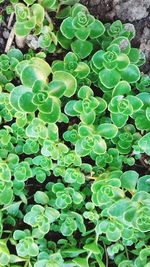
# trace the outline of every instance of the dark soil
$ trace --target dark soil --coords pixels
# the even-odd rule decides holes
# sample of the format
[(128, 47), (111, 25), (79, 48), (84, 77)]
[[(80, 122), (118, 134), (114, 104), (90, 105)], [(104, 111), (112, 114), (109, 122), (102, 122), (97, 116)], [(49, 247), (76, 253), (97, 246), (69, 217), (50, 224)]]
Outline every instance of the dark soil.
[(6, 13), (6, 6), (8, 5), (8, 1), (4, 1), (6, 2), (0, 4), (0, 15), (2, 15), (4, 19), (2, 20), (4, 21), (0, 22), (0, 53), (3, 53), (5, 48), (6, 43), (6, 39), (4, 38), (5, 34), (3, 33), (7, 31), (8, 35), (9, 33), (9, 32), (7, 28), (7, 18), (8, 20)]

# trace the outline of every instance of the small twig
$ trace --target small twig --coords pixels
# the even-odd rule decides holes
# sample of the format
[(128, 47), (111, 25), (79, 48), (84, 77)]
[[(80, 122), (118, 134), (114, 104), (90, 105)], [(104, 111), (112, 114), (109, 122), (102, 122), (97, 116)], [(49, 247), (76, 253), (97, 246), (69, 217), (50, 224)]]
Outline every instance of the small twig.
[(15, 34), (15, 31), (14, 26), (13, 26), (11, 31), (9, 35), (9, 37), (7, 41), (5, 49), (5, 53), (7, 53), (9, 50), (13, 42)]
[(52, 21), (52, 20), (49, 15), (48, 12), (45, 12), (45, 16), (47, 20), (49, 23), (49, 24), (53, 24)]
[(15, 39), (17, 47), (20, 48), (24, 48), (26, 41), (26, 37), (17, 36), (17, 34), (15, 38)]
[(8, 23), (7, 27), (9, 28), (7, 29), (10, 29), (14, 16), (15, 13), (13, 13), (15, 12), (11, 13)]
[(140, 158), (139, 160), (144, 167), (147, 168), (149, 167), (149, 164), (146, 163), (144, 159), (145, 158)]

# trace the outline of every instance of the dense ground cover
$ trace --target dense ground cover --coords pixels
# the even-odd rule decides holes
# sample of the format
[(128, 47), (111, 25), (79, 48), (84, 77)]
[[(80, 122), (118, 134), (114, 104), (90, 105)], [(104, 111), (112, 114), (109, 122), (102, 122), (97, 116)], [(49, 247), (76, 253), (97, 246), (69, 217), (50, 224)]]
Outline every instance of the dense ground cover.
[[(1, 207), (0, 218), (1, 222), (0, 227), (0, 266), (24, 267), (102, 267), (106, 266), (133, 267), (150, 267), (150, 250), (149, 244), (150, 228), (150, 182), (149, 167), (150, 145), (150, 77), (142, 71), (146, 61), (144, 53), (132, 44), (136, 34), (134, 26), (130, 22), (123, 23), (118, 19), (111, 23), (102, 22), (91, 14), (87, 7), (75, 0), (65, 0), (61, 1), (51, 0), (28, 0), (20, 1), (12, 0), (7, 2), (1, 1), (2, 15), (7, 14), (8, 20), (8, 26), (11, 30), (5, 48), (5, 53), (0, 54), (0, 118), (1, 122), (0, 133), (0, 203)], [(2, 16), (2, 29), (4, 23)]]

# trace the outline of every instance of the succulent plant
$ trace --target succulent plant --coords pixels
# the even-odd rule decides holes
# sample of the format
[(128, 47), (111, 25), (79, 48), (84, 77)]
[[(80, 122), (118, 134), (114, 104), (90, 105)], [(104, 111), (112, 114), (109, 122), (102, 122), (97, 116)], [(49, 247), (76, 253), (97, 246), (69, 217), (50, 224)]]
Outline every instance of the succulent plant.
[(25, 267), (105, 267), (110, 266), (127, 267), (148, 267), (150, 260), (149, 234), (150, 230), (150, 177), (149, 173), (150, 139), (150, 78), (147, 74), (141, 73), (140, 68), (145, 63), (145, 57), (139, 49), (133, 47), (131, 42), (135, 35), (134, 26), (128, 23), (123, 24), (120, 20), (104, 24), (93, 16), (78, 0), (10, 0), (11, 8), (15, 14), (15, 34), (19, 38), (35, 37), (38, 49), (22, 51), (14, 47), (6, 53), (0, 55), (0, 203), (0, 266)]

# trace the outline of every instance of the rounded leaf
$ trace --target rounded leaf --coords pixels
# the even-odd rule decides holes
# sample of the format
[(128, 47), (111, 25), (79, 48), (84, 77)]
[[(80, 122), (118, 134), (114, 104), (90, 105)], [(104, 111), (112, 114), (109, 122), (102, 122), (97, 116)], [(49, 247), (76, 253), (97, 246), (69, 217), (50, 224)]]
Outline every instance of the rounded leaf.
[(115, 87), (113, 91), (113, 96), (126, 95), (131, 91), (131, 87), (129, 83), (125, 81), (120, 81)]
[(33, 93), (31, 92), (27, 92), (23, 94), (22, 95), (19, 100), (19, 105), (22, 110), (26, 112), (35, 112), (36, 108), (37, 110), (36, 104), (35, 106), (32, 102)]
[(74, 108), (75, 105), (77, 101), (76, 100), (72, 100), (68, 102), (65, 106), (65, 113), (70, 116), (74, 116), (78, 115), (78, 113)]
[(107, 138), (105, 139), (110, 139), (114, 138), (117, 134), (118, 133), (118, 129), (114, 124), (108, 123), (104, 123), (100, 125), (99, 125), (97, 129), (98, 133), (103, 137)]
[(45, 193), (41, 191), (36, 191), (36, 193), (34, 195), (34, 201), (39, 204), (44, 205), (48, 204), (49, 200), (49, 199), (46, 193)]
[(80, 40), (75, 40), (71, 45), (71, 47), (74, 53), (82, 59), (86, 58), (91, 53), (93, 49), (93, 45), (90, 41), (84, 40), (86, 41)]
[(126, 171), (125, 174), (124, 172), (120, 178), (121, 180), (121, 186), (130, 191), (130, 190), (133, 191), (134, 191), (138, 180), (139, 174), (135, 171)]
[(62, 83), (66, 86), (66, 90), (65, 90), (64, 94), (66, 97), (70, 97), (75, 94), (75, 93), (77, 89), (77, 82), (75, 78), (70, 73), (63, 71), (55, 71), (53, 75), (53, 79), (55, 82), (58, 81)]
[(138, 62), (140, 57), (140, 53), (139, 49), (135, 48), (131, 48), (129, 53), (128, 56), (130, 60), (131, 63), (137, 63)]
[(53, 106), (52, 111), (50, 113), (46, 113), (40, 112), (39, 114), (39, 118), (45, 122), (52, 123), (54, 123), (58, 121), (61, 113), (60, 107), (58, 103), (55, 103)]
[(105, 52), (102, 50), (97, 51), (94, 55), (93, 54), (92, 61), (93, 65), (98, 69), (102, 69), (103, 67), (104, 56)]
[(130, 83), (134, 83), (138, 81), (140, 78), (140, 73), (139, 69), (136, 65), (132, 64), (129, 64), (127, 67), (120, 72), (121, 74), (122, 79)]
[(139, 141), (138, 143), (140, 147), (143, 151), (144, 152), (148, 155), (150, 156), (150, 133), (148, 133), (142, 137)]
[(138, 180), (138, 184), (137, 187), (139, 191), (145, 191), (149, 193), (150, 193), (150, 175), (146, 175), (139, 178), (141, 179)]
[(99, 75), (100, 81), (104, 86), (108, 88), (112, 88), (116, 86), (120, 80), (121, 79), (121, 75), (120, 74), (117, 70), (113, 69), (112, 70), (110, 69), (104, 69), (100, 71)]
[(111, 45), (112, 44), (117, 44), (119, 47), (122, 53), (128, 54), (130, 52), (131, 46), (129, 39), (123, 36), (120, 36), (116, 38), (112, 41)]
[(121, 114), (117, 114), (113, 113), (111, 114), (111, 118), (113, 122), (118, 128), (122, 128), (126, 123), (128, 119), (128, 115)]
[(37, 67), (28, 65), (29, 66), (25, 67), (21, 75), (21, 80), (22, 82), (25, 86), (32, 87), (37, 80), (41, 80), (46, 81), (46, 77), (47, 78), (41, 71), (40, 67), (36, 66)]
[(105, 28), (102, 22), (98, 20), (94, 20), (96, 21), (90, 25), (90, 30), (91, 30), (90, 34), (90, 38), (92, 39), (97, 38), (104, 34), (105, 30)]
[(55, 96), (59, 98), (62, 97), (66, 89), (65, 83), (61, 81), (51, 81), (53, 82), (49, 83), (48, 87), (50, 95), (53, 96)]
[(89, 67), (86, 63), (82, 62), (80, 62), (75, 70), (76, 74), (77, 72), (77, 77), (80, 79), (86, 78), (90, 72), (90, 68)]
[(60, 27), (61, 32), (65, 38), (66, 37), (68, 39), (73, 39), (74, 35), (74, 29), (72, 23), (72, 19), (73, 18), (69, 17), (65, 19), (64, 19)]
[(19, 101), (21, 96), (26, 93), (29, 92), (31, 93), (31, 89), (28, 87), (21, 85), (16, 87), (11, 91), (10, 96), (10, 102), (14, 109), (15, 108), (17, 110), (21, 111), (21, 107), (19, 105)]
[(127, 55), (122, 53), (123, 54), (119, 54), (117, 58), (117, 66), (118, 70), (123, 70), (124, 69), (129, 65), (130, 61)]

